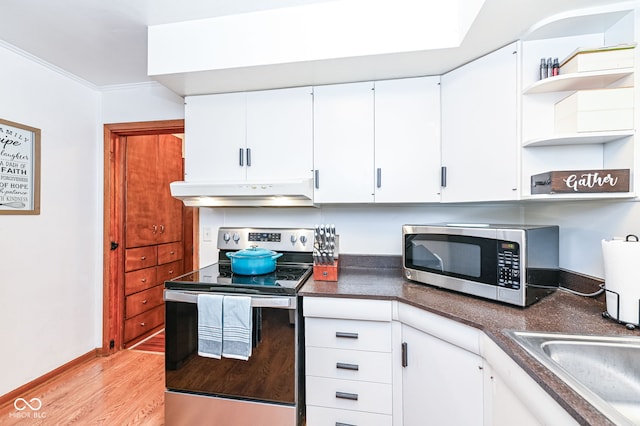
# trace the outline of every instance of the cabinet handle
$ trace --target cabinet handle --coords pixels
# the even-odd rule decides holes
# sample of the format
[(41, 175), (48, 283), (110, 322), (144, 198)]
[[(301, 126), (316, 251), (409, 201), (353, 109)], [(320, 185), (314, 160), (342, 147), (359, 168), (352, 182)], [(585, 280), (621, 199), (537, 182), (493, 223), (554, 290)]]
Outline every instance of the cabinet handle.
[(142, 304), (147, 304), (147, 300), (146, 299), (142, 301)]
[(173, 255), (175, 254), (175, 251), (170, 251), (170, 254)]
[(173, 270), (169, 270), (168, 273), (170, 275), (171, 275), (175, 272)]
[(381, 168), (377, 168), (376, 171), (376, 184), (377, 188), (381, 188), (381, 184), (382, 172)]
[(160, 225), (160, 233), (164, 233), (165, 229), (165, 226), (164, 225)]
[(402, 367), (407, 367), (408, 365), (408, 346), (406, 342), (403, 342), (401, 346), (401, 353), (402, 363)]
[(145, 322), (141, 322), (140, 325), (142, 327), (146, 326), (145, 325)]
[(356, 426), (358, 425), (344, 423), (340, 422), (336, 422), (335, 425), (336, 426)]
[(335, 334), (337, 338), (344, 338), (357, 339), (358, 337), (358, 333), (340, 332), (336, 332)]
[(319, 171), (317, 168), (314, 172), (314, 176), (315, 186), (316, 189), (319, 189)]
[(155, 225), (152, 225), (153, 233), (154, 234), (156, 234), (158, 229), (157, 225), (153, 224)]
[(249, 148), (246, 149), (247, 155), (247, 167), (251, 167), (251, 149)]
[(336, 368), (338, 369), (342, 369), (358, 371), (359, 369), (359, 365), (346, 363), (337, 362), (336, 364)]
[(147, 282), (147, 279), (146, 278), (142, 278), (141, 281), (143, 283)]
[(146, 260), (146, 256), (141, 256), (141, 260), (143, 261)]
[(239, 150), (239, 166), (242, 167), (244, 166), (244, 151), (241, 147)]
[(345, 399), (357, 401), (358, 399), (358, 394), (343, 392), (336, 391), (335, 396), (338, 399)]
[(441, 185), (442, 187), (446, 187), (447, 183), (447, 168), (446, 166), (442, 166), (441, 169)]

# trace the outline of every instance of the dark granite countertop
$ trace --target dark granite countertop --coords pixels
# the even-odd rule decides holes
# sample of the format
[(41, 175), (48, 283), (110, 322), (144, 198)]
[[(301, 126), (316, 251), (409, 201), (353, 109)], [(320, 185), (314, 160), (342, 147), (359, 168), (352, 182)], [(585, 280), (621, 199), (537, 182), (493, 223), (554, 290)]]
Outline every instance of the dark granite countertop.
[(396, 300), (457, 321), (481, 330), (486, 334), (516, 362), (582, 425), (599, 425), (612, 424), (598, 411), (561, 380), (536, 360), (503, 332), (506, 330), (570, 333), (568, 334), (638, 336), (638, 329), (632, 331), (614, 321), (602, 317), (602, 312), (607, 309), (603, 300), (579, 296), (563, 291), (557, 291), (527, 308), (523, 308), (486, 300), (408, 281), (403, 276), (400, 267), (376, 268), (369, 266), (347, 266), (340, 269), (338, 282), (314, 281), (312, 277), (301, 289), (300, 294), (305, 297), (328, 297)]

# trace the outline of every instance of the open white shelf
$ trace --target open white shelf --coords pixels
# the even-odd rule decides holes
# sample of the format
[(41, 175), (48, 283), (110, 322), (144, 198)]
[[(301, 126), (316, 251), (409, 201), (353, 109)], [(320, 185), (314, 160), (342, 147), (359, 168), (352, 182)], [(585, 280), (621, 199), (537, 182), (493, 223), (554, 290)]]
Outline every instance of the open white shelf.
[(550, 77), (537, 81), (529, 86), (524, 92), (526, 94), (546, 93), (564, 91), (571, 91), (602, 88), (611, 84), (634, 73), (634, 68), (624, 68), (620, 69), (616, 69), (597, 71), (573, 73)]
[(553, 146), (592, 144), (603, 144), (631, 136), (635, 135), (635, 130), (630, 130), (612, 131), (592, 132), (578, 133), (555, 135), (548, 137), (524, 141), (522, 147), (528, 147)]

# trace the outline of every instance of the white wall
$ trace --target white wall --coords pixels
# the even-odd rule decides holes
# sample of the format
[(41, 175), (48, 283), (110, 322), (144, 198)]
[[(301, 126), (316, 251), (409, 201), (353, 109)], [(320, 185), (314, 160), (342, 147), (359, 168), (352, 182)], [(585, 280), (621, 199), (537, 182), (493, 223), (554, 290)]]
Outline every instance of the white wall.
[(4, 45), (0, 45), (0, 94), (0, 117), (41, 129), (41, 215), (0, 215), (0, 239), (2, 246), (0, 261), (0, 334), (0, 396), (96, 348), (96, 312), (102, 309), (96, 296), (101, 278), (101, 244), (98, 238), (101, 227), (98, 206), (102, 189), (96, 169), (100, 155), (97, 126), (100, 108), (100, 93), (89, 86), (52, 70), (19, 54)]
[(179, 119), (184, 119), (184, 99), (158, 83), (143, 83), (132, 85), (102, 87), (102, 122), (107, 124), (114, 123), (137, 122)]
[(316, 224), (334, 223), (340, 238), (341, 252), (350, 254), (401, 255), (401, 225), (409, 223), (470, 222), (552, 224), (560, 226), (560, 266), (565, 269), (600, 278), (605, 278), (600, 240), (633, 233), (640, 236), (640, 203), (628, 201), (584, 201), (580, 202), (541, 202), (517, 204), (492, 204), (439, 205), (420, 207), (393, 207), (365, 206), (309, 208), (252, 208), (240, 209), (200, 208), (201, 239), (203, 233), (201, 228), (210, 227), (214, 233), (214, 242), (200, 241), (200, 264), (204, 266), (217, 260), (215, 233), (220, 226), (273, 226), (312, 227)]

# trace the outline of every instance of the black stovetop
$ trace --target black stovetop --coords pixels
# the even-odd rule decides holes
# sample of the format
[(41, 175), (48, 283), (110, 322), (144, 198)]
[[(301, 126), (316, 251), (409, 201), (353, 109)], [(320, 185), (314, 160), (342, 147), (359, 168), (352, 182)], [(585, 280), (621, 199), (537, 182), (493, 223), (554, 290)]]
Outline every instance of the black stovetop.
[(180, 290), (233, 293), (252, 294), (296, 294), (298, 290), (312, 274), (312, 266), (307, 264), (277, 264), (276, 270), (272, 273), (259, 275), (241, 275), (232, 273), (230, 263), (219, 262), (188, 273), (165, 282), (165, 289)]

